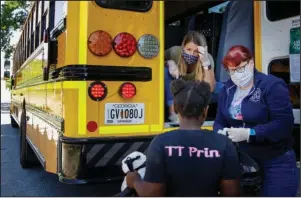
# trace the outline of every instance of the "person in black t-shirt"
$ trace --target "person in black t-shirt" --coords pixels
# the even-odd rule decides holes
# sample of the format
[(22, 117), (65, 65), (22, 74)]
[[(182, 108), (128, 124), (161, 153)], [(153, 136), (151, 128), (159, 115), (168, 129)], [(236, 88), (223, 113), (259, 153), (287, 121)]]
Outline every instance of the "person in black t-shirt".
[(240, 167), (237, 152), (232, 142), (228, 137), (206, 130), (199, 130), (206, 118), (208, 108), (208, 104), (211, 96), (210, 86), (207, 82), (175, 80), (171, 82), (171, 88), (174, 98), (174, 105), (175, 109), (179, 115), (180, 124), (180, 128), (157, 136), (152, 141), (148, 149), (146, 164), (146, 172), (143, 180), (137, 172), (129, 172), (126, 178), (128, 187), (134, 189), (139, 196), (172, 196), (176, 197), (183, 196), (197, 197), (208, 196), (217, 196), (219, 191), (222, 196), (240, 196)]

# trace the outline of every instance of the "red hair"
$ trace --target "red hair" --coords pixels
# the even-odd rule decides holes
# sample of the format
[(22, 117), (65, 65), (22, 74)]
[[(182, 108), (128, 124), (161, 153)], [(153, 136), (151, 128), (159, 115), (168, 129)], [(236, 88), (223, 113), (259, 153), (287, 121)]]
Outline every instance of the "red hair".
[(232, 67), (236, 67), (240, 65), (241, 63), (249, 60), (253, 58), (253, 57), (250, 51), (245, 47), (241, 45), (237, 45), (230, 48), (227, 54), (224, 58), (222, 62), (225, 68)]

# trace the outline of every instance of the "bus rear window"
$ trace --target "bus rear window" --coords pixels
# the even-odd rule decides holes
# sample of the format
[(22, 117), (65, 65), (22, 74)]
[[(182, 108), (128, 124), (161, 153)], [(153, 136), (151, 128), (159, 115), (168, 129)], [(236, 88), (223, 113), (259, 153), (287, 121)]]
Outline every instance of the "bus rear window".
[(267, 18), (271, 21), (277, 21), (300, 15), (300, 1), (266, 1), (266, 12)]
[(138, 0), (140, 1), (134, 0), (95, 0), (96, 4), (101, 7), (106, 8), (113, 9), (126, 10), (131, 11), (146, 12), (151, 9), (153, 1), (151, 0)]

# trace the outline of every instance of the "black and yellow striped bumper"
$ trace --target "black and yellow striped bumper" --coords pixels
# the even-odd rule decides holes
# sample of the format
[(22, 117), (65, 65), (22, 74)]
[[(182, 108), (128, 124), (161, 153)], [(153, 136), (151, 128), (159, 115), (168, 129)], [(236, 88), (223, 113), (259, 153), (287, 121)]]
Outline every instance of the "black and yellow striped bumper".
[(122, 179), (124, 175), (121, 168), (121, 160), (133, 151), (138, 151), (146, 154), (148, 146), (153, 137), (154, 136), (148, 136), (146, 137), (135, 137), (113, 138), (73, 138), (61, 137), (58, 146), (58, 168), (59, 180), (64, 183), (75, 184), (96, 183)]

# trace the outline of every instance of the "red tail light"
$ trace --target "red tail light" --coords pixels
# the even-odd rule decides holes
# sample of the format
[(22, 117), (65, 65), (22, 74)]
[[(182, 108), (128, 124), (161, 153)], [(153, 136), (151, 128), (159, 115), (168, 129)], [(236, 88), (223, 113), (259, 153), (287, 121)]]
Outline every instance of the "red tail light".
[(124, 57), (129, 57), (133, 55), (136, 51), (137, 42), (134, 36), (129, 33), (123, 32), (121, 33), (119, 33), (114, 39), (113, 43), (113, 47), (115, 51), (119, 56)]
[(130, 83), (127, 82), (127, 83), (122, 84), (119, 90), (119, 95), (124, 98), (127, 99), (133, 98), (136, 94), (136, 88), (134, 84)]
[(91, 84), (88, 89), (88, 93), (91, 99), (96, 101), (100, 101), (104, 99), (106, 97), (107, 93), (107, 88), (105, 84), (101, 82), (95, 82), (91, 83)]
[(87, 124), (87, 129), (89, 132), (93, 132), (97, 130), (98, 126), (96, 122), (94, 121), (89, 121)]

